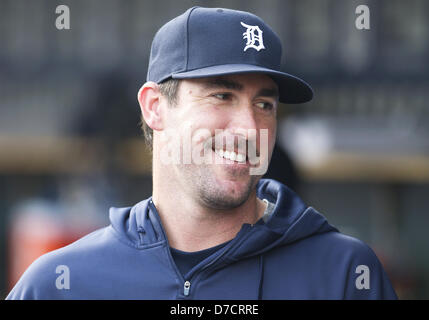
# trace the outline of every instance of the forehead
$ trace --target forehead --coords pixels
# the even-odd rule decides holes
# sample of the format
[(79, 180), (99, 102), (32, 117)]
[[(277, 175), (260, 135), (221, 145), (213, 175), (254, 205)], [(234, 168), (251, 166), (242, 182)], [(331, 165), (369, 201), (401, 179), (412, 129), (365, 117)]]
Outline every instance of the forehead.
[(248, 73), (246, 74), (241, 74), (227, 75), (208, 77), (193, 79), (187, 79), (182, 82), (187, 86), (197, 87), (202, 90), (207, 89), (212, 89), (221, 88), (240, 91), (248, 89), (253, 89), (257, 90), (264, 89), (270, 89), (277, 93), (278, 93), (278, 87), (276, 83), (266, 74), (254, 73)]

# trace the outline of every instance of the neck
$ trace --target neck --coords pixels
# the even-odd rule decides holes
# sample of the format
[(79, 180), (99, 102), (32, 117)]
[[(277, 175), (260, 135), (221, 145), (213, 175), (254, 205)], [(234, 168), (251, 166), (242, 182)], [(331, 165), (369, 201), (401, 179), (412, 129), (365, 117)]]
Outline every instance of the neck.
[(241, 228), (244, 223), (253, 224), (262, 216), (266, 207), (265, 203), (256, 197), (256, 190), (253, 191), (245, 203), (236, 208), (224, 210), (218, 210), (210, 208), (204, 206), (184, 192), (183, 188), (173, 181), (165, 168), (158, 168), (154, 161), (153, 172), (153, 193), (152, 198), (159, 214), (170, 245), (172, 247), (182, 251), (192, 252), (209, 248), (233, 239)]

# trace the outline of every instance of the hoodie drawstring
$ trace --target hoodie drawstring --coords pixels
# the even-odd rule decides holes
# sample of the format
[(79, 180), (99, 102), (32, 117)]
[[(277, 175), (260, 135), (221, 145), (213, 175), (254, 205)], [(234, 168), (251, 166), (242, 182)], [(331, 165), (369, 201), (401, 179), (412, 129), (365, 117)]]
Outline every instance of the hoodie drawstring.
[(264, 256), (262, 253), (259, 257), (259, 277), (258, 296), (258, 300), (262, 300), (263, 290), (264, 271)]

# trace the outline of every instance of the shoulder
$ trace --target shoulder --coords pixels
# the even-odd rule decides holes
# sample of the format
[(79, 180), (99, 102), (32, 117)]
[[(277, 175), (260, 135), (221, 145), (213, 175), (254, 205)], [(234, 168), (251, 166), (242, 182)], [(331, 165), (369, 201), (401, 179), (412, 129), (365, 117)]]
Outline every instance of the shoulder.
[(328, 231), (330, 232), (319, 233), (282, 245), (270, 251), (269, 255), (279, 261), (288, 261), (289, 266), (292, 261), (298, 265), (303, 266), (319, 266), (328, 269), (344, 272), (349, 272), (361, 264), (380, 267), (380, 262), (372, 248), (363, 241), (351, 236), (346, 235), (337, 231)]
[(282, 252), (293, 251), (300, 251), (311, 252), (313, 257), (322, 256), (326, 259), (331, 257), (333, 258), (337, 258), (341, 257), (345, 259), (350, 259), (360, 257), (368, 259), (376, 258), (374, 251), (363, 241), (356, 238), (337, 231), (327, 231), (329, 232), (318, 233), (310, 235), (304, 238), (299, 239), (291, 243), (285, 243), (287, 244), (276, 249)]
[(324, 265), (326, 270), (336, 270), (333, 274), (335, 279), (341, 283), (344, 288), (344, 299), (397, 299), (396, 294), (381, 262), (373, 249), (365, 242), (354, 237), (343, 234), (339, 232), (330, 232), (315, 236), (314, 241), (319, 242), (318, 262)]
[(316, 240), (320, 241), (322, 245), (327, 246), (332, 251), (338, 254), (344, 255), (349, 258), (359, 258), (372, 259), (377, 258), (372, 248), (368, 244), (361, 240), (351, 236), (344, 234), (340, 232), (330, 232), (322, 234), (316, 236)]
[(351, 236), (338, 232), (327, 232), (325, 233), (317, 234), (311, 237), (304, 239), (302, 245), (310, 249), (311, 248), (314, 255), (324, 261), (342, 265), (343, 269), (348, 272), (354, 272), (358, 266), (363, 265), (370, 266), (377, 269), (381, 268), (381, 264), (375, 252), (368, 244), (361, 240)]
[(284, 286), (291, 282), (302, 288), (301, 292), (307, 292), (307, 296), (324, 299), (396, 299), (396, 295), (384, 269), (373, 249), (364, 242), (356, 238), (334, 231), (316, 234), (289, 244), (279, 247), (271, 252), (267, 259), (271, 262), (269, 267), (272, 274), (277, 274), (273, 282), (280, 283)]
[(112, 245), (108, 242), (114, 241), (109, 227), (105, 227), (97, 230), (81, 238), (69, 245), (47, 253), (41, 256), (32, 263), (26, 270), (7, 297), (7, 299), (60, 299), (62, 291), (57, 289), (63, 289), (68, 285), (64, 281), (68, 275), (70, 269), (83, 271), (89, 268), (98, 259), (105, 254), (105, 250)]

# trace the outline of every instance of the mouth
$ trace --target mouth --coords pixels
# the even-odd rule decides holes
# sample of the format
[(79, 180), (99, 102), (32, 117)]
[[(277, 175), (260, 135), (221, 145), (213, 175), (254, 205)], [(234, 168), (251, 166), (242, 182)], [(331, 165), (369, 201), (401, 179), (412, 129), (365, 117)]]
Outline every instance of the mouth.
[(216, 158), (219, 159), (215, 163), (219, 164), (238, 165), (241, 167), (244, 166), (250, 166), (252, 167), (258, 164), (260, 159), (260, 156), (258, 151), (253, 143), (247, 142), (244, 146), (236, 141), (232, 144), (218, 143), (220, 144), (213, 143), (214, 140), (208, 139), (205, 144), (205, 149), (211, 150)]
[(215, 152), (219, 157), (242, 164), (245, 164), (247, 161), (247, 157), (245, 154), (234, 152), (236, 151), (231, 151), (220, 149), (214, 149)]

